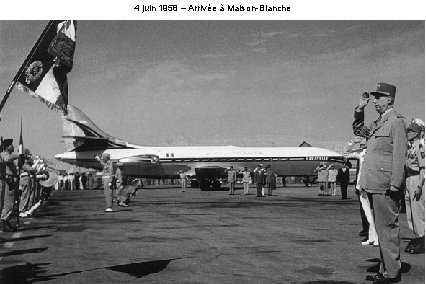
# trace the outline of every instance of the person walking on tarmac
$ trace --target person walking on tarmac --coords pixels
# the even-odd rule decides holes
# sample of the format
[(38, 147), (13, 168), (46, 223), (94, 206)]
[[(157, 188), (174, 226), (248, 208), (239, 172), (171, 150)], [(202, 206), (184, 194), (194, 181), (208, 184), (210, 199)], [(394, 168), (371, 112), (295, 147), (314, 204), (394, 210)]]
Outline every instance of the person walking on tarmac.
[(18, 177), (16, 161), (19, 155), (14, 154), (13, 139), (5, 139), (2, 146), (3, 150), (0, 154), (0, 210), (1, 214), (2, 228), (3, 232), (14, 232), (18, 229), (9, 222), (11, 214), (13, 210), (14, 200), (14, 191), (16, 186), (18, 186), (17, 181)]
[(405, 251), (411, 254), (417, 254), (424, 253), (425, 247), (425, 210), (424, 187), (425, 175), (424, 177), (425, 163), (425, 146), (423, 134), (424, 136), (424, 127), (415, 121), (412, 121), (407, 128), (407, 138), (409, 142), (409, 147), (407, 152), (406, 167), (406, 189), (405, 196), (407, 221), (410, 229), (412, 230), (415, 236), (415, 239), (411, 240), (407, 246)]
[(102, 180), (105, 200), (106, 202), (106, 207), (105, 212), (112, 212), (113, 200), (113, 191), (112, 187), (113, 173), (114, 175), (113, 168), (113, 164), (111, 160), (110, 159), (110, 154), (108, 153), (103, 153), (101, 159), (99, 156), (95, 156), (95, 157), (101, 164), (103, 168), (102, 171)]

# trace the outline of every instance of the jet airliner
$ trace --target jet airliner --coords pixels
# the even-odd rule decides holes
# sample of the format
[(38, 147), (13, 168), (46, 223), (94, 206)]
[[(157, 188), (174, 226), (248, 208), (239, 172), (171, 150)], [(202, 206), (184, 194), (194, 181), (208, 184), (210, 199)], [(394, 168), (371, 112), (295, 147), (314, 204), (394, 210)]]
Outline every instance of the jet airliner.
[(315, 177), (314, 170), (320, 162), (333, 162), (339, 165), (344, 162), (343, 156), (336, 152), (326, 149), (314, 147), (247, 147), (225, 146), (196, 146), (174, 147), (152, 147), (135, 145), (111, 136), (103, 131), (94, 123), (77, 107), (68, 105), (68, 115), (62, 117), (65, 143), (67, 148), (66, 152), (55, 155), (55, 158), (73, 165), (97, 169), (102, 167), (94, 156), (109, 153), (113, 162), (121, 162), (123, 166), (123, 172), (125, 176), (152, 178), (178, 178), (178, 171), (186, 171), (187, 175), (194, 178), (201, 190), (219, 190), (221, 185), (219, 179), (227, 177), (226, 169), (232, 166), (236, 169), (247, 167), (252, 170), (260, 164), (266, 164), (271, 165), (275, 173), (279, 176), (303, 176), (311, 182)]

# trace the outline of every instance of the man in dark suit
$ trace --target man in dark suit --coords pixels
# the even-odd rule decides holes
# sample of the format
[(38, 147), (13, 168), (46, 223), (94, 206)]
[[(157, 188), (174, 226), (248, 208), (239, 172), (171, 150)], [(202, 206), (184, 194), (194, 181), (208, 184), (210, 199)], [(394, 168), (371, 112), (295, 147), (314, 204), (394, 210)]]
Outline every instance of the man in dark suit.
[(336, 179), (340, 184), (342, 197), (342, 200), (347, 199), (347, 189), (349, 181), (349, 167), (348, 169), (346, 162), (342, 167), (338, 169), (338, 173)]
[(375, 97), (373, 101), (376, 110), (380, 117), (368, 126), (364, 126), (364, 109), (370, 100), (368, 94), (364, 95), (359, 104), (355, 109), (353, 126), (354, 134), (367, 138), (367, 148), (359, 182), (359, 186), (372, 196), (375, 221), (379, 242), (381, 263), (379, 273), (374, 276), (367, 276), (367, 280), (371, 280), (374, 284), (393, 283), (400, 281), (401, 260), (400, 262), (399, 212), (400, 190), (404, 180), (404, 167), (407, 148), (406, 125), (403, 117), (393, 109), (396, 91), (396, 87), (386, 83), (379, 83), (376, 91), (369, 94)]
[(254, 183), (256, 184), (257, 188), (257, 197), (262, 197), (262, 188), (264, 184), (265, 181), (264, 180), (265, 174), (262, 163), (261, 165), (260, 163), (257, 168), (254, 171)]

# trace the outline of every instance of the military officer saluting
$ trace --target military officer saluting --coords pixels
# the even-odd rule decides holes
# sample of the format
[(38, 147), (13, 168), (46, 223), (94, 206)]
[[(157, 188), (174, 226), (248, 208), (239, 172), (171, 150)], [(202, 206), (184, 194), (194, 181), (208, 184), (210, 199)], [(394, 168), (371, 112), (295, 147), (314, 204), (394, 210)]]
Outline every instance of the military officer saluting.
[(113, 165), (111, 160), (110, 159), (110, 154), (108, 153), (103, 153), (101, 158), (98, 156), (95, 157), (101, 164), (103, 168), (102, 171), (102, 180), (104, 192), (104, 195), (106, 203), (106, 207), (105, 212), (112, 212), (113, 200), (113, 191), (112, 187), (113, 175)]
[(406, 169), (406, 190), (405, 194), (406, 210), (407, 219), (409, 227), (413, 232), (416, 238), (409, 242), (405, 250), (407, 252), (411, 254), (424, 253), (425, 237), (425, 209), (424, 186), (425, 177), (424, 176), (425, 165), (424, 160), (425, 155), (424, 142), (424, 123), (420, 123), (413, 120), (409, 125), (407, 129), (407, 138), (409, 142), (409, 147), (407, 152)]
[(405, 118), (394, 110), (396, 87), (386, 83), (379, 83), (375, 92), (368, 93), (374, 97), (373, 102), (379, 117), (369, 125), (364, 125), (364, 109), (369, 101), (369, 94), (364, 95), (355, 109), (353, 127), (354, 135), (365, 137), (368, 142), (359, 182), (359, 186), (366, 191), (373, 201), (373, 210), (380, 251), (380, 262), (379, 274), (367, 276), (367, 280), (371, 280), (375, 284), (395, 283), (400, 281), (401, 262), (400, 258), (399, 215), (399, 192), (404, 181), (404, 169), (407, 150), (407, 142)]
[(17, 171), (16, 162), (18, 155), (14, 154), (13, 139), (5, 139), (2, 144), (3, 150), (0, 154), (0, 210), (1, 214), (2, 228), (3, 232), (14, 232), (18, 229), (9, 222), (11, 214), (13, 210), (14, 200), (14, 196), (13, 196), (15, 187), (18, 186), (17, 181), (18, 174)]

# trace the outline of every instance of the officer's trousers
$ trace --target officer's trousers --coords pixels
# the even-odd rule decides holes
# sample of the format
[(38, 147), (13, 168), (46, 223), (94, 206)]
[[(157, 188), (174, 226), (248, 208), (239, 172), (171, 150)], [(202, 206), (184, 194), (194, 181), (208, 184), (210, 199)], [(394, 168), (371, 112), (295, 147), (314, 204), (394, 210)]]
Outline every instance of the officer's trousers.
[(262, 190), (263, 184), (261, 183), (257, 183), (257, 197), (261, 197), (262, 195)]
[(400, 253), (400, 239), (399, 232), (400, 234), (399, 221), (399, 192), (393, 192), (389, 194), (372, 194), (373, 200), (373, 209), (377, 234), (378, 236), (381, 262), (379, 272), (388, 278), (394, 278), (398, 276), (401, 268)]
[(182, 192), (185, 192), (186, 190), (186, 179), (181, 179), (181, 182), (180, 180), (182, 188)]
[(406, 189), (405, 194), (406, 212), (407, 220), (409, 227), (413, 232), (417, 239), (425, 235), (425, 201), (424, 194), (425, 196), (424, 188), (421, 196), (418, 201), (414, 194), (418, 191), (419, 179), (419, 175), (415, 175), (407, 178), (406, 181)]
[(244, 194), (249, 194), (249, 182), (245, 182), (243, 183), (244, 189)]
[(236, 181), (230, 181), (229, 184), (229, 192), (230, 194), (234, 194), (235, 182)]
[(13, 193), (14, 187), (14, 182), (12, 181), (0, 180), (1, 196), (1, 220), (8, 220), (13, 210), (14, 200), (14, 191)]
[(112, 208), (113, 202), (113, 191), (110, 184), (111, 184), (111, 180), (108, 176), (108, 178), (102, 178), (104, 193), (104, 195), (106, 203), (106, 208)]

